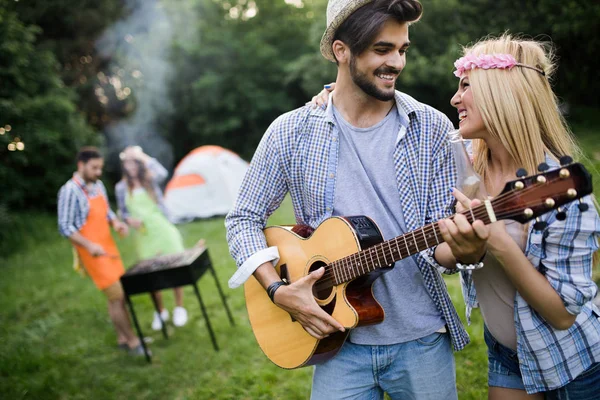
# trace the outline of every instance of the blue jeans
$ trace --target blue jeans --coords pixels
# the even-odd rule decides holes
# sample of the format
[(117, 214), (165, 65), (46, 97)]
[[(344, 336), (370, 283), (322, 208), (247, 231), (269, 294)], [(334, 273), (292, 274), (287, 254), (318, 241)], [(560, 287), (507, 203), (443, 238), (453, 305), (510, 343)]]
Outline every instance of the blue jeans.
[(600, 362), (591, 365), (589, 368), (566, 385), (558, 389), (545, 393), (546, 400), (592, 400), (600, 398)]
[(312, 387), (311, 400), (334, 400), (341, 399), (382, 400), (385, 391), (392, 399), (405, 400), (457, 400), (455, 363), (448, 333), (434, 333), (418, 340), (392, 345), (359, 345), (347, 341), (337, 355), (328, 361), (315, 367)]

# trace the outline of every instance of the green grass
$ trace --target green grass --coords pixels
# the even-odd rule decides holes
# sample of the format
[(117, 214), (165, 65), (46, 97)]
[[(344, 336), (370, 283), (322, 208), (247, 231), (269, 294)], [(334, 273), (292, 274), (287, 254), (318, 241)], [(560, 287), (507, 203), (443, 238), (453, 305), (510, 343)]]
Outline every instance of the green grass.
[[(311, 367), (289, 371), (282, 370), (270, 363), (257, 346), (247, 319), (242, 289), (227, 290), (227, 280), (236, 269), (228, 253), (222, 218), (196, 222), (180, 227), (188, 246), (202, 238), (206, 239), (221, 285), (225, 290), (237, 325), (231, 328), (210, 275), (203, 277), (199, 283), (221, 351), (214, 351), (196, 300), (190, 287), (184, 288), (186, 304), (191, 317), (187, 326), (177, 329), (169, 325), (170, 340), (166, 340), (149, 328), (152, 314), (151, 302), (147, 294), (134, 297), (135, 306), (146, 335), (153, 337), (154, 362), (149, 366), (143, 359), (131, 358), (115, 348), (115, 337), (107, 313), (105, 300), (88, 279), (81, 278), (72, 271), (71, 246), (58, 236), (53, 215), (22, 214), (12, 232), (14, 245), (0, 257), (0, 399), (307, 399), (310, 393)], [(487, 365), (482, 320), (478, 311), (474, 311), (472, 325), (467, 328), (473, 342), (466, 349), (456, 354), (457, 378), (460, 399), (481, 399), (486, 397)], [(600, 146), (592, 127), (582, 126), (577, 132), (593, 164), (600, 168)], [(464, 322), (464, 308), (457, 276), (446, 277), (449, 292)], [(271, 220), (271, 224), (292, 223), (291, 204), (287, 201)], [(126, 265), (134, 263), (131, 239), (118, 240)], [(168, 309), (173, 307), (173, 294), (167, 290), (163, 297)], [(596, 195), (600, 187), (599, 176), (595, 172)]]
[[(188, 246), (200, 238), (206, 238), (213, 263), (235, 318), (236, 326), (231, 328), (210, 274), (198, 281), (221, 351), (215, 353), (191, 286), (184, 289), (190, 321), (185, 327), (176, 329), (169, 324), (170, 339), (166, 340), (149, 328), (152, 314), (151, 300), (145, 295), (134, 296), (133, 300), (145, 334), (152, 337), (153, 362), (150, 366), (142, 359), (131, 358), (115, 348), (115, 337), (107, 314), (105, 300), (89, 280), (78, 276), (71, 269), (71, 247), (67, 241), (58, 237), (53, 216), (24, 216), (26, 221), (37, 221), (28, 228), (32, 237), (24, 242), (21, 250), (1, 259), (0, 298), (0, 399), (106, 399), (110, 398), (139, 399), (304, 399), (309, 397), (312, 368), (284, 371), (269, 362), (257, 346), (247, 318), (242, 289), (227, 290), (227, 280), (236, 269), (228, 253), (222, 218), (196, 222), (180, 227)], [(471, 328), (474, 345), (457, 355), (458, 383), (462, 399), (478, 399), (485, 395), (486, 380), (485, 373), (486, 358), (481, 337), (481, 322), (477, 313)], [(271, 220), (272, 225), (288, 223), (292, 220), (291, 203), (287, 201)], [(127, 266), (134, 262), (131, 239), (117, 240)], [(462, 304), (458, 281), (453, 276), (447, 280), (455, 303)], [(173, 307), (173, 292), (166, 291), (163, 296), (168, 309)]]

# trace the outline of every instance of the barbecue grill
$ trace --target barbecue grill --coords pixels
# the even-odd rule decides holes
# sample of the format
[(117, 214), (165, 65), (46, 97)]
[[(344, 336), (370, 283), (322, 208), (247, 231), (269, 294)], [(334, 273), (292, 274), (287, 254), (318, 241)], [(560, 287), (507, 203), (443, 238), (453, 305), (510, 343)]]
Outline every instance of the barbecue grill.
[[(219, 349), (206, 309), (196, 282), (208, 269), (213, 276), (218, 291), (232, 326), (234, 325), (234, 321), (209, 256), (208, 251), (205, 247), (194, 247), (179, 253), (160, 256), (150, 259), (142, 260), (135, 264), (120, 278), (135, 327), (143, 347), (147, 361), (152, 362), (143, 339), (143, 334), (134, 309), (130, 296), (138, 294), (151, 292), (188, 285), (192, 285), (203, 315), (215, 350)], [(163, 336), (168, 339), (165, 322), (161, 319)], [(156, 300), (151, 296), (157, 313), (161, 315)]]

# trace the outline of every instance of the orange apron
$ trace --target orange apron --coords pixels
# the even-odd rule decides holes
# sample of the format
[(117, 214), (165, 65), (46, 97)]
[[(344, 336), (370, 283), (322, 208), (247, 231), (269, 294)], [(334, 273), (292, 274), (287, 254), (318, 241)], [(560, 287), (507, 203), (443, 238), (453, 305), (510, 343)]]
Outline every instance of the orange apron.
[(75, 245), (79, 259), (83, 264), (87, 273), (92, 279), (96, 285), (100, 290), (104, 290), (118, 281), (125, 271), (118, 249), (111, 235), (107, 217), (109, 208), (105, 198), (100, 192), (94, 197), (90, 198), (85, 190), (79, 182), (78, 183), (85, 193), (89, 203), (89, 213), (86, 221), (79, 233), (87, 239), (102, 246), (107, 254), (103, 256), (93, 257), (83, 246)]

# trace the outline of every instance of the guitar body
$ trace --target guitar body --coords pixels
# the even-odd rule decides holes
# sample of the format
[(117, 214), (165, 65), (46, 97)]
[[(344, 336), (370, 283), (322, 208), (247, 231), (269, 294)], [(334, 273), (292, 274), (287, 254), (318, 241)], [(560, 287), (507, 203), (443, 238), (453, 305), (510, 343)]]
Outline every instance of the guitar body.
[[(290, 314), (273, 304), (264, 289), (253, 276), (244, 285), (247, 308), (251, 325), (259, 346), (271, 361), (282, 368), (291, 369), (326, 361), (337, 353), (345, 341), (351, 329), (358, 326), (378, 323), (384, 320), (384, 310), (372, 295), (372, 283), (380, 275), (392, 267), (386, 267), (323, 291), (314, 293), (317, 303), (346, 328), (346, 332), (337, 332), (322, 340), (317, 339), (308, 334), (298, 322), (292, 320)], [(269, 246), (277, 246), (280, 256), (276, 269), (280, 276), (294, 282), (320, 267), (369, 247), (383, 241), (380, 231), (372, 220), (363, 216), (355, 217), (333, 217), (326, 220), (307, 238), (303, 238), (291, 231), (290, 227), (275, 226), (267, 228), (264, 232)]]

